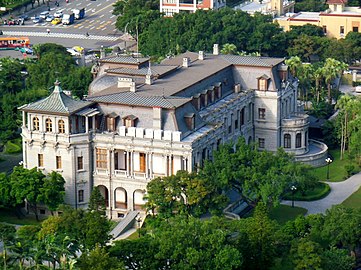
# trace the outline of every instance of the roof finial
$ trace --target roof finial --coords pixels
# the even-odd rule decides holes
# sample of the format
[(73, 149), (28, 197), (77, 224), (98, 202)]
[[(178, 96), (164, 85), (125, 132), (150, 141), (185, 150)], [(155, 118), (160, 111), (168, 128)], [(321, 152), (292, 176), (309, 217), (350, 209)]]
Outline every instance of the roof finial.
[(58, 93), (62, 92), (62, 90), (60, 86), (60, 82), (57, 80), (59, 79), (57, 79), (54, 84), (55, 85), (54, 90), (54, 92)]

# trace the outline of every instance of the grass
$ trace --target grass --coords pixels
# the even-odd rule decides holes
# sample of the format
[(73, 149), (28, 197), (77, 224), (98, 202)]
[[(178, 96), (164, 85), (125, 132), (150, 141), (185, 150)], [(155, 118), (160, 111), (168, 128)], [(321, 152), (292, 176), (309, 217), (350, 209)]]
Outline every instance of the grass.
[(135, 231), (135, 232), (128, 236), (127, 239), (128, 240), (134, 240), (139, 238), (139, 234), (138, 231)]
[(307, 210), (303, 208), (299, 207), (293, 207), (285, 205), (279, 205), (278, 207), (271, 209), (269, 215), (271, 219), (276, 220), (279, 224), (284, 225), (287, 221), (294, 220), (297, 216), (301, 215), (305, 215), (307, 212)]
[[(333, 161), (329, 166), (329, 175), (330, 179), (327, 181), (334, 182), (338, 182), (343, 181), (348, 178), (348, 174), (345, 168), (346, 165), (350, 165), (350, 164), (354, 165), (356, 169), (354, 173), (358, 172), (360, 169), (358, 165), (354, 162), (350, 162), (350, 160), (346, 159), (340, 160), (340, 151), (338, 150), (331, 150), (328, 152), (332, 155), (332, 159)], [(327, 177), (327, 165), (322, 167), (312, 169), (311, 172), (319, 181), (325, 181)]]
[(297, 191), (294, 195), (294, 197), (293, 197), (291, 192), (286, 193), (284, 197), (284, 199), (288, 200), (292, 200), (293, 199), (297, 201), (312, 201), (321, 199), (325, 197), (329, 194), (331, 190), (328, 184), (322, 182), (318, 182), (315, 188), (307, 191), (303, 193), (301, 191)]
[(342, 203), (343, 206), (353, 208), (361, 208), (361, 187), (349, 197), (343, 202)]
[(7, 208), (0, 208), (0, 222), (5, 222), (10, 224), (25, 225), (40, 225), (41, 223), (41, 221), (36, 221), (35, 217), (31, 216), (32, 217), (26, 217), (19, 219), (15, 214), (15, 212)]

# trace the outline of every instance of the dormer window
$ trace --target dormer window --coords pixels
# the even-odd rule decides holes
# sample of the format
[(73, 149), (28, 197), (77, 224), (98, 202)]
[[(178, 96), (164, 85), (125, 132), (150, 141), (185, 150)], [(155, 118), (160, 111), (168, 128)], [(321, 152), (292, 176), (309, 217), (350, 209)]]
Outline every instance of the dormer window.
[(38, 131), (39, 129), (39, 121), (38, 117), (34, 117), (33, 120), (33, 130), (34, 130)]
[(46, 120), (46, 132), (52, 132), (52, 120), (48, 118)]
[(194, 130), (195, 126), (195, 114), (193, 113), (189, 113), (184, 116), (187, 127), (190, 130)]
[(136, 123), (136, 121), (139, 119), (135, 116), (133, 115), (129, 115), (124, 117), (123, 116), (123, 120), (124, 126), (129, 127), (135, 127)]
[(107, 128), (108, 132), (114, 132), (116, 127), (116, 119), (118, 116), (114, 113), (110, 113), (112, 114), (107, 115)]
[(64, 134), (65, 132), (65, 125), (64, 120), (59, 120), (58, 123), (58, 131), (59, 133)]
[(268, 89), (268, 83), (269, 77), (266, 75), (262, 75), (262, 76), (258, 78), (258, 90), (265, 91)]

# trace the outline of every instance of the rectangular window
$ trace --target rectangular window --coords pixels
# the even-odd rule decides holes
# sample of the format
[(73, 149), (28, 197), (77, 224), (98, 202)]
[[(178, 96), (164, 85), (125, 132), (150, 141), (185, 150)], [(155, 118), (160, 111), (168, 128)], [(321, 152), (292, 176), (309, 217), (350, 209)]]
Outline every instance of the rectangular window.
[(260, 138), (258, 139), (259, 147), (260, 148), (265, 148), (265, 139), (264, 138)]
[(146, 169), (146, 158), (145, 153), (139, 153), (139, 168), (140, 172), (145, 173)]
[(240, 111), (238, 109), (237, 111), (235, 121), (234, 127), (236, 131), (237, 128), (238, 130), (238, 123), (240, 115)]
[(259, 79), (259, 90), (263, 90), (263, 91), (267, 90), (267, 80), (265, 79)]
[(344, 34), (344, 26), (340, 26), (340, 34)]
[(323, 32), (326, 36), (327, 32), (327, 26), (325, 25), (322, 26)]
[(111, 132), (115, 131), (115, 118), (107, 117), (107, 129), (110, 133)]
[(43, 154), (38, 154), (38, 167), (44, 167), (43, 156)]
[(96, 149), (96, 167), (99, 168), (106, 169), (107, 167), (107, 149), (97, 148)]
[(244, 124), (244, 111), (245, 111), (243, 107), (240, 113), (240, 129)]
[(56, 169), (61, 169), (62, 167), (62, 163), (61, 156), (56, 156)]
[(359, 27), (353, 27), (352, 30), (353, 28), (353, 32), (359, 32)]
[(264, 108), (260, 108), (258, 109), (259, 119), (263, 119), (264, 120), (266, 118), (265, 113), (266, 113), (266, 109)]
[(77, 158), (77, 166), (78, 170), (83, 170), (84, 166), (83, 168), (83, 158), (84, 157), (80, 156), (78, 157)]
[(84, 190), (78, 190), (78, 202), (84, 202)]

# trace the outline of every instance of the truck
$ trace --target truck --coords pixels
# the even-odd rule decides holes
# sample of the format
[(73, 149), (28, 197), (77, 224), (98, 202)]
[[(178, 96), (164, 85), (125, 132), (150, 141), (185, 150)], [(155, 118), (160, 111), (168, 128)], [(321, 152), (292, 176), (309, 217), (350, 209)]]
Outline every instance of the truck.
[(75, 17), (74, 13), (70, 13), (72, 14), (63, 14), (62, 21), (63, 25), (69, 25), (74, 23)]
[(73, 9), (73, 12), (75, 16), (75, 19), (79, 20), (80, 19), (84, 18), (85, 14), (85, 8), (81, 8), (83, 9)]

